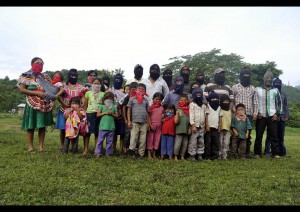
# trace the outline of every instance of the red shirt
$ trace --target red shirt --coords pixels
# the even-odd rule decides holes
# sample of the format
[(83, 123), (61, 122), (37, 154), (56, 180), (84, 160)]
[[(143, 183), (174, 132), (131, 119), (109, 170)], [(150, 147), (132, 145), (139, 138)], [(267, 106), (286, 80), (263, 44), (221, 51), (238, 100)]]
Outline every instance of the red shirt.
[(166, 117), (162, 127), (162, 132), (163, 136), (165, 134), (175, 136), (175, 131), (176, 127), (174, 122), (175, 116), (175, 115), (170, 118)]

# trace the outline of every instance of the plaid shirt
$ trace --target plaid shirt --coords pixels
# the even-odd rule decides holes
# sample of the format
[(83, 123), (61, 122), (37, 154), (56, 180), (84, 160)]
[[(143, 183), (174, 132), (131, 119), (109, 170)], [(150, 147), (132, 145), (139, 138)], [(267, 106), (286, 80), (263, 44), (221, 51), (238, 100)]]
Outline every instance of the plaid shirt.
[(276, 88), (270, 88), (268, 89), (264, 87), (257, 87), (256, 90), (257, 90), (258, 98), (258, 113), (262, 115), (260, 116), (266, 117), (270, 117), (274, 115), (276, 113), (278, 117), (281, 113), (282, 115), (282, 102), (280, 93), (278, 89)]
[(283, 112), (280, 116), (280, 120), (282, 121), (286, 121), (288, 119), (289, 115), (289, 108), (287, 102), (287, 95), (282, 92), (281, 93), (282, 106)]
[[(258, 113), (258, 97), (257, 92), (254, 86), (251, 85), (246, 87), (243, 86), (239, 83), (232, 86), (232, 89), (234, 97), (234, 105), (236, 105), (240, 103), (244, 104), (246, 108), (246, 114), (249, 115), (257, 115)], [(235, 112), (235, 107), (233, 109)]]

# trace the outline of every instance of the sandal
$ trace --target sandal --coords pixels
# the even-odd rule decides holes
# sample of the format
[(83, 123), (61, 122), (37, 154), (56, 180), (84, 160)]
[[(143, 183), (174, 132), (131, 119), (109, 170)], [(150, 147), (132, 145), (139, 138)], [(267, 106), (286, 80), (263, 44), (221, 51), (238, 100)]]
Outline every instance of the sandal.
[(40, 153), (47, 153), (47, 151), (43, 149), (37, 151)]

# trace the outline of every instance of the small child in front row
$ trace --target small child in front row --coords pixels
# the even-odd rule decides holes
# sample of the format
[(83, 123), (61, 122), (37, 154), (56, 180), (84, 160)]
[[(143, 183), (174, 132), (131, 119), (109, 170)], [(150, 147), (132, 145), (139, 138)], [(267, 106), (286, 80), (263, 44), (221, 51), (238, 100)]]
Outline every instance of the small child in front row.
[(193, 162), (200, 161), (202, 161), (205, 150), (204, 133), (208, 120), (206, 115), (207, 107), (204, 103), (203, 100), (203, 90), (199, 87), (193, 89), (192, 96), (192, 101), (190, 104), (189, 113), (190, 111), (190, 119), (191, 131), (192, 131), (189, 142), (188, 152), (190, 156), (190, 160)]
[(172, 104), (168, 104), (165, 109), (165, 113), (164, 111), (162, 122), (163, 122), (162, 130), (161, 147), (161, 159), (163, 160), (165, 157), (165, 155), (168, 155), (170, 160), (171, 159), (172, 159), (174, 151), (174, 146), (175, 130), (176, 126), (175, 125), (175, 106)]
[(222, 118), (223, 114), (219, 105), (219, 98), (218, 94), (213, 91), (211, 91), (207, 99), (208, 101), (208, 110), (206, 111), (207, 121), (205, 137), (205, 158), (208, 160), (212, 160), (219, 159), (219, 136), (220, 130), (222, 126)]
[(178, 106), (176, 110), (175, 122), (176, 126), (176, 132), (174, 148), (174, 160), (177, 161), (179, 156), (180, 156), (181, 160), (185, 160), (184, 156), (186, 152), (189, 140), (188, 136), (189, 136), (190, 132), (189, 123), (189, 105), (188, 98), (187, 94), (183, 93), (180, 96), (179, 102)]
[(246, 115), (245, 109), (245, 105), (240, 103), (241, 104), (236, 105), (236, 115), (233, 117), (231, 125), (233, 132), (232, 142), (231, 151), (231, 157), (234, 158), (241, 157), (239, 158), (244, 159), (246, 155), (246, 140), (249, 136), (249, 132), (252, 128), (250, 121)]
[(228, 95), (222, 95), (220, 98), (220, 104), (221, 110), (223, 114), (222, 119), (222, 125), (219, 138), (220, 146), (220, 153), (221, 159), (226, 160), (227, 158), (227, 152), (231, 151), (229, 149), (230, 138), (231, 130), (232, 113), (229, 107), (230, 103), (230, 99)]
[(103, 103), (103, 105), (99, 105), (99, 108), (97, 113), (97, 117), (101, 117), (99, 128), (98, 140), (96, 146), (94, 154), (97, 158), (101, 155), (102, 151), (103, 143), (106, 137), (106, 156), (110, 156), (113, 152), (113, 146), (112, 148), (114, 138), (115, 128), (115, 123), (114, 119), (119, 117), (118, 113), (118, 109), (114, 106), (114, 95), (112, 92), (108, 91), (104, 94)]
[(65, 139), (63, 149), (63, 153), (68, 153), (69, 151), (69, 147), (70, 141), (72, 144), (71, 151), (73, 154), (78, 153), (78, 141), (79, 135), (84, 136), (88, 131), (88, 127), (86, 111), (82, 108), (80, 108), (80, 98), (78, 97), (72, 97), (70, 101), (70, 103), (71, 107), (65, 109), (64, 114), (66, 120)]

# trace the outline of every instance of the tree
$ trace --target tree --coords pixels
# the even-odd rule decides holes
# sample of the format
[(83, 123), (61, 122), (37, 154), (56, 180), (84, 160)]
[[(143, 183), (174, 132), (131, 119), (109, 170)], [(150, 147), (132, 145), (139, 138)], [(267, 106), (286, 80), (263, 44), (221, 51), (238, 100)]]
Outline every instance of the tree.
[(195, 81), (195, 73), (199, 70), (203, 71), (206, 76), (206, 83), (213, 82), (213, 73), (216, 68), (220, 67), (226, 70), (226, 81), (225, 83), (231, 86), (239, 82), (239, 77), (241, 69), (247, 68), (252, 72), (253, 76), (251, 77), (252, 83), (255, 86), (262, 85), (263, 80), (263, 76), (268, 69), (271, 69), (275, 77), (282, 74), (281, 70), (276, 69), (276, 63), (267, 61), (266, 64), (250, 64), (243, 61), (243, 57), (234, 53), (228, 54), (221, 54), (221, 49), (213, 49), (208, 52), (201, 52), (194, 55), (187, 55), (176, 57), (170, 58), (171, 62), (168, 64), (163, 65), (163, 69), (170, 68), (173, 72), (176, 77), (181, 67), (185, 65), (191, 68), (190, 81)]

